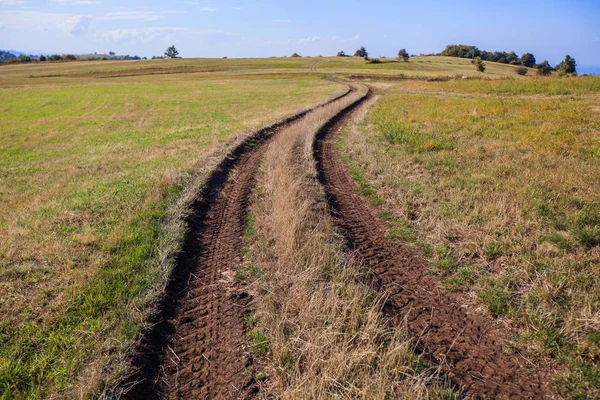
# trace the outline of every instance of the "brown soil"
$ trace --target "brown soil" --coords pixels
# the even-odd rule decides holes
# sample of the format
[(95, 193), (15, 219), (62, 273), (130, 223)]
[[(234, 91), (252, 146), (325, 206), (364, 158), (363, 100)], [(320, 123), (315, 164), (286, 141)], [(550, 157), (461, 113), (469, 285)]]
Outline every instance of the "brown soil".
[(378, 285), (388, 298), (383, 311), (394, 323), (407, 326), (419, 352), (445, 371), (453, 384), (460, 388), (467, 397), (480, 398), (552, 398), (551, 379), (547, 369), (534, 364), (510, 349), (508, 335), (500, 330), (492, 317), (474, 312), (468, 301), (458, 294), (446, 291), (440, 286), (439, 278), (429, 272), (429, 267), (423, 259), (405, 248), (398, 241), (387, 238), (385, 224), (358, 193), (348, 169), (337, 153), (335, 140), (341, 127), (349, 121), (357, 107), (368, 98), (369, 94), (344, 110), (318, 133), (314, 146), (314, 153), (320, 180), (326, 191), (335, 223), (342, 231), (350, 247), (359, 253), (376, 277)]
[[(249, 397), (257, 390), (247, 369), (252, 363), (252, 357), (246, 347), (244, 319), (250, 299), (247, 293), (233, 279), (236, 267), (240, 264), (243, 245), (244, 221), (258, 166), (271, 138), (284, 127), (306, 115), (310, 109), (259, 131), (241, 144), (222, 162), (209, 179), (193, 208), (193, 212), (187, 221), (189, 232), (156, 314), (150, 322), (151, 327), (131, 355), (131, 370), (127, 377), (113, 393), (117, 397), (129, 399), (186, 398), (228, 399)], [(348, 92), (325, 104), (346, 96)]]

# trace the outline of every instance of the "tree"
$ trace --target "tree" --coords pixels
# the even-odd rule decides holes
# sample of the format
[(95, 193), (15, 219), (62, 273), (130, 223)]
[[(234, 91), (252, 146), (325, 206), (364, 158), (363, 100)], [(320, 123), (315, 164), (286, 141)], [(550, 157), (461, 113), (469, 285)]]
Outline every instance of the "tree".
[(164, 54), (166, 58), (178, 58), (179, 53), (173, 44), (172, 46), (168, 47), (165, 53)]
[(298, 53), (294, 53), (290, 56), (293, 58), (297, 58), (301, 57)]
[(477, 71), (481, 72), (485, 72), (486, 66), (486, 65), (481, 58), (482, 57), (476, 57), (474, 61)]
[(535, 66), (536, 62), (535, 56), (533, 54), (529, 53), (526, 53), (522, 55), (521, 60), (522, 65), (526, 67), (532, 68)]
[(519, 61), (519, 58), (517, 54), (513, 51), (506, 55), (506, 57), (509, 63), (513, 62), (514, 61)]
[(407, 53), (406, 49), (401, 49), (398, 53), (398, 58), (403, 59), (403, 61), (408, 62), (410, 57), (408, 51)]
[(553, 68), (552, 68), (547, 60), (544, 60), (544, 61), (536, 66), (538, 75), (543, 76), (548, 76), (552, 74)]
[(570, 56), (571, 55), (566, 55), (564, 60), (559, 64), (558, 69), (558, 70), (561, 75), (570, 74), (575, 74), (576, 72), (576, 67), (577, 65), (575, 59)]
[(365, 47), (362, 47), (358, 49), (354, 55), (355, 57), (359, 57), (368, 58), (368, 53)]
[(343, 50), (339, 52), (337, 54), (338, 57), (347, 57), (346, 53)]
[(42, 54), (39, 58), (40, 63), (41, 62), (44, 62), (48, 59), (43, 55)]

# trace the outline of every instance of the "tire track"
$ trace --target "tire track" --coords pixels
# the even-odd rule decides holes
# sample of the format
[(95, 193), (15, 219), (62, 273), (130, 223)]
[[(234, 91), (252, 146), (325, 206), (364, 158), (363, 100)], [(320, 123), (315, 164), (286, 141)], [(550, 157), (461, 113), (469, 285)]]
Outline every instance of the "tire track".
[(430, 360), (444, 369), (453, 383), (462, 389), (466, 397), (481, 398), (553, 398), (550, 374), (546, 368), (536, 366), (521, 356), (509, 350), (510, 341), (505, 333), (495, 326), (493, 318), (470, 312), (467, 301), (458, 294), (449, 292), (442, 289), (436, 276), (429, 274), (426, 262), (386, 236), (387, 227), (384, 223), (357, 192), (355, 184), (346, 166), (337, 154), (336, 141), (339, 131), (350, 119), (357, 107), (370, 97), (369, 93), (342, 111), (317, 134), (313, 149), (320, 181), (325, 189), (335, 223), (342, 231), (350, 247), (358, 252), (375, 275), (381, 290), (386, 293), (388, 299), (382, 312), (396, 324), (406, 324), (411, 337), (416, 339), (417, 349)]
[(263, 129), (251, 136), (233, 150), (212, 173), (192, 208), (193, 212), (186, 222), (189, 229), (184, 245), (168, 283), (163, 297), (159, 302), (156, 315), (149, 321), (151, 326), (131, 355), (129, 374), (114, 392), (115, 397), (130, 399), (189, 398), (235, 398), (251, 396), (256, 390), (251, 377), (245, 370), (252, 364), (252, 357), (245, 347), (245, 317), (250, 298), (234, 280), (235, 269), (241, 262), (241, 251), (243, 244), (244, 221), (260, 161), (271, 139), (288, 125), (304, 117), (312, 111), (349, 95), (353, 91), (348, 91), (318, 106)]

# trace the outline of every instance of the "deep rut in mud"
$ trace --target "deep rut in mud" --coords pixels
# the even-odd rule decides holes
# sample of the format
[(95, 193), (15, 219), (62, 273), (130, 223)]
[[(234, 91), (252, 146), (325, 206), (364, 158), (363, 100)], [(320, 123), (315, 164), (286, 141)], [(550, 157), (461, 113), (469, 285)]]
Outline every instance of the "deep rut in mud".
[[(226, 399), (251, 396), (256, 389), (247, 370), (252, 363), (252, 356), (245, 348), (245, 314), (250, 298), (234, 280), (235, 269), (240, 264), (243, 245), (244, 221), (260, 161), (271, 138), (291, 123), (304, 117), (310, 110), (298, 114), (258, 132), (241, 144), (223, 161), (209, 178), (187, 221), (189, 232), (156, 314), (150, 322), (152, 327), (144, 336), (131, 357), (131, 371), (116, 391), (118, 397), (131, 399), (188, 398)], [(348, 95), (351, 90), (325, 103), (330, 103)]]
[(371, 95), (367, 95), (341, 112), (317, 134), (313, 149), (320, 181), (324, 186), (335, 223), (342, 231), (350, 247), (358, 253), (374, 273), (381, 289), (388, 296), (383, 313), (398, 325), (406, 324), (411, 337), (415, 339), (417, 349), (446, 372), (452, 383), (461, 388), (467, 397), (482, 398), (552, 398), (550, 375), (544, 368), (538, 368), (523, 357), (509, 350), (507, 336), (496, 327), (491, 317), (470, 312), (467, 301), (460, 295), (443, 290), (439, 284), (439, 279), (428, 272), (427, 263), (395, 241), (386, 237), (386, 225), (359, 194), (348, 169), (337, 153), (335, 140), (341, 127), (349, 121), (357, 107)]

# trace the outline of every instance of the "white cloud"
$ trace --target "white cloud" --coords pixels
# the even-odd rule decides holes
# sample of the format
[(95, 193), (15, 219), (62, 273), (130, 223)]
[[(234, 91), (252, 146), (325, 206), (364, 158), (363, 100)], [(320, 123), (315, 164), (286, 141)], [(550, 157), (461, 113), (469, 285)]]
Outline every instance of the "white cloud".
[(186, 29), (173, 27), (149, 27), (151, 28), (127, 29), (121, 29), (105, 32), (99, 35), (100, 38), (114, 43), (133, 42), (149, 43), (157, 39), (162, 38), (168, 39), (174, 33), (184, 31)]
[[(218, 11), (218, 9), (210, 7), (203, 7), (199, 9), (199, 11), (210, 12), (214, 12)], [(185, 1), (184, 4), (189, 5), (201, 5), (202, 3), (194, 1)]]
[(279, 45), (288, 44), (292, 42), (291, 38), (287, 40), (273, 40), (265, 41), (264, 43), (268, 45)]
[(274, 19), (276, 20), (272, 20), (272, 22), (281, 23), (287, 23), (291, 22), (290, 20), (282, 19)]
[[(338, 36), (334, 36), (332, 37), (332, 41), (338, 41), (341, 43), (355, 41), (359, 40), (361, 36), (357, 34), (354, 37), (346, 38)], [(387, 35), (386, 36), (387, 38)]]
[(28, 1), (20, 0), (0, 0), (0, 5), (7, 6), (15, 6), (27, 4), (29, 3)]
[(53, 0), (49, 1), (53, 4), (58, 5), (87, 5), (98, 4), (102, 3), (101, 1), (91, 0)]
[(132, 20), (155, 21), (164, 18), (162, 15), (157, 14), (153, 12), (143, 11), (122, 11), (120, 12), (115, 12), (107, 13), (105, 16), (96, 18), (99, 20)]
[(314, 37), (309, 37), (302, 39), (298, 41), (298, 44), (310, 43), (317, 42), (321, 40), (321, 37), (319, 36), (312, 36)]
[(80, 36), (84, 35), (89, 32), (91, 23), (93, 18), (83, 15), (75, 15), (70, 17), (62, 24), (61, 23), (61, 28), (65, 29), (75, 36)]

